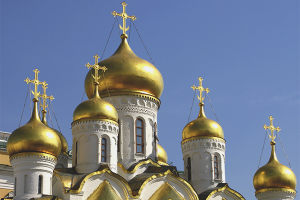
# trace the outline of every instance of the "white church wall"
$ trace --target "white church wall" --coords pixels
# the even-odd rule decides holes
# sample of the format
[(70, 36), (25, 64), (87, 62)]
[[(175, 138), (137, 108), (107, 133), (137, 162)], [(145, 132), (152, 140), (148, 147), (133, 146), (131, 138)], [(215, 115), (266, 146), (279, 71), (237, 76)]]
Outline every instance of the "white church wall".
[[(113, 172), (117, 172), (117, 141), (118, 133), (119, 129), (118, 124), (103, 120), (86, 120), (72, 123), (73, 145), (73, 166), (76, 166), (76, 170), (81, 173), (89, 173), (94, 171), (98, 169), (100, 163), (108, 164), (110, 168)], [(106, 148), (106, 161), (102, 163), (101, 154), (102, 138), (105, 138), (107, 143)], [(76, 142), (77, 144), (77, 152), (76, 152)]]
[[(188, 172), (187, 167), (188, 163), (187, 161), (189, 156), (191, 160), (191, 180), (189, 181), (193, 186), (197, 192), (199, 194), (208, 189), (215, 187), (219, 183), (225, 182), (225, 141), (220, 139), (212, 138), (200, 138), (192, 140), (182, 143), (182, 148), (184, 164), (184, 176), (187, 181), (188, 179)], [(214, 177), (214, 156), (217, 156), (218, 160), (218, 167), (219, 177), (218, 179)]]
[(255, 195), (258, 200), (294, 200), (296, 196), (296, 194), (295, 192), (291, 192), (287, 190), (285, 192), (284, 188), (274, 188), (274, 190), (271, 189), (273, 188), (271, 188), (266, 191), (260, 192)]
[[(154, 135), (154, 130), (153, 125), (157, 122), (157, 118), (158, 104), (156, 100), (147, 97), (143, 97), (141, 95), (137, 96), (111, 96), (111, 98), (107, 97), (103, 98), (105, 100), (113, 104), (117, 111), (119, 116), (120, 130), (120, 150), (118, 153), (118, 160), (125, 168), (129, 167), (140, 160), (148, 158), (155, 160), (156, 154), (154, 142), (155, 142)], [(136, 120), (140, 118), (143, 122), (144, 128), (144, 136), (143, 140), (144, 146), (144, 153), (137, 153), (136, 144)]]
[[(51, 189), (52, 183), (52, 176), (54, 168), (56, 164), (56, 159), (53, 159), (53, 156), (47, 157), (45, 153), (44, 156), (38, 155), (29, 155), (23, 154), (19, 156), (14, 156), (10, 161), (12, 166), (14, 170), (15, 184), (15, 195), (14, 200), (20, 200), (27, 199), (30, 197), (38, 197), (42, 194), (46, 194), (51, 195), (52, 193)], [(41, 176), (41, 193), (39, 194), (38, 192), (39, 176)]]

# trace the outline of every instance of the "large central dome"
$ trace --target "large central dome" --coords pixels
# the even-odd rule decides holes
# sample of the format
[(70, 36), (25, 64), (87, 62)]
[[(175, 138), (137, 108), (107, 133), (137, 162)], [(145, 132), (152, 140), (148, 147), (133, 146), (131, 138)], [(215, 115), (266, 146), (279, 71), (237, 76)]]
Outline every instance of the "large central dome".
[[(99, 61), (99, 66), (104, 66), (108, 69), (105, 73), (104, 78), (102, 72), (99, 82), (99, 93), (101, 97), (107, 96), (109, 91), (109, 95), (122, 94), (136, 94), (149, 95), (160, 99), (163, 89), (164, 85), (162, 76), (156, 67), (147, 61), (140, 58), (133, 52), (128, 44), (127, 39), (127, 35), (121, 35), (122, 41), (119, 47), (115, 53), (110, 57), (100, 62)], [(92, 98), (94, 93), (94, 80), (91, 75), (94, 74), (94, 69), (91, 69), (88, 73), (85, 80), (85, 90), (88, 98)]]

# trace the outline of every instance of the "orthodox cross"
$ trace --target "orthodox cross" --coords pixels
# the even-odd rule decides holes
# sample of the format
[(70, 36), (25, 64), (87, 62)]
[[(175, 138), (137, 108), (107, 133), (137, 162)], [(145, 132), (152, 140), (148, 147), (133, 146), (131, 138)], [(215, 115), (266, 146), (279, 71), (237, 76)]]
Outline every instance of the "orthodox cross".
[(47, 87), (48, 89), (47, 85), (49, 85), (44, 81), (42, 84), (43, 90), (43, 94), (38, 96), (41, 97), (43, 100), (43, 104), (41, 103), (42, 108), (43, 106), (43, 110), (47, 110), (46, 109), (48, 106), (46, 102), (47, 99), (50, 99), (51, 101), (55, 98), (51, 95), (52, 96), (47, 96), (46, 91)]
[(274, 141), (275, 143), (274, 138), (275, 140), (276, 136), (275, 137), (273, 131), (275, 130), (279, 132), (281, 130), (278, 126), (276, 129), (273, 125), (273, 119), (275, 119), (271, 116), (269, 117), (270, 121), (270, 126), (267, 126), (266, 124), (263, 126), (265, 130), (269, 129), (271, 132), (271, 137), (269, 134), (269, 136), (273, 143)]
[(39, 81), (38, 78), (38, 74), (40, 71), (39, 72), (37, 68), (34, 70), (32, 71), (35, 72), (35, 79), (31, 80), (27, 77), (28, 78), (24, 80), (27, 84), (29, 83), (33, 83), (35, 87), (34, 91), (35, 92), (31, 91), (34, 96), (35, 99), (38, 99), (40, 92), (36, 91), (38, 90), (38, 85), (42, 84), (43, 83)]
[(123, 7), (123, 11), (122, 13), (118, 13), (115, 11), (114, 10), (111, 14), (115, 17), (116, 16), (121, 16), (123, 19), (123, 28), (120, 24), (119, 26), (122, 31), (123, 29), (123, 33), (125, 36), (127, 29), (128, 31), (129, 27), (126, 28), (126, 19), (129, 18), (133, 20), (133, 21), (137, 19), (134, 15), (131, 16), (127, 15), (126, 11), (126, 7), (127, 3), (126, 5), (125, 1), (121, 3)]
[(194, 90), (198, 90), (200, 93), (200, 98), (197, 94), (197, 96), (200, 101), (200, 103), (203, 103), (203, 101), (205, 97), (202, 97), (202, 92), (204, 91), (208, 93), (210, 91), (207, 87), (206, 90), (204, 87), (203, 89), (202, 83), (203, 79), (200, 77), (198, 78), (199, 82), (199, 86), (197, 88), (194, 84), (191, 88)]
[(95, 64), (93, 65), (91, 65), (88, 63), (85, 65), (88, 69), (93, 68), (95, 69), (95, 77), (92, 73), (92, 76), (94, 79), (96, 83), (97, 83), (100, 78), (98, 75), (98, 70), (101, 69), (105, 72), (107, 69), (104, 65), (103, 67), (98, 65), (98, 60), (100, 57), (96, 54), (97, 55), (93, 56), (95, 59)]

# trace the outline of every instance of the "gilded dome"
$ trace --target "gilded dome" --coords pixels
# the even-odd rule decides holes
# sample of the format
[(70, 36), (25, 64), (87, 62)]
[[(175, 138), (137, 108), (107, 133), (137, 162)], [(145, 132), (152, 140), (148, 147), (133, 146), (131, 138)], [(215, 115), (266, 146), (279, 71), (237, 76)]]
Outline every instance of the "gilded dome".
[(161, 145), (157, 144), (157, 149), (158, 161), (160, 162), (167, 163), (168, 159), (167, 153), (166, 152)]
[(12, 133), (8, 140), (7, 145), (7, 149), (9, 156), (19, 153), (28, 152), (34, 152), (45, 153), (53, 155), (57, 158), (61, 152), (61, 139), (54, 130), (43, 124), (40, 120), (38, 116), (38, 112), (37, 105), (38, 100), (34, 99), (34, 107), (33, 111), (32, 116), (28, 123), (12, 132)]
[(222, 127), (216, 122), (210, 119), (206, 118), (203, 107), (204, 103), (200, 104), (200, 110), (198, 118), (188, 123), (184, 128), (182, 134), (182, 141), (199, 137), (215, 137), (219, 138), (224, 139), (224, 135)]
[[(119, 47), (115, 53), (110, 57), (98, 63), (99, 66), (104, 66), (108, 69), (103, 78), (103, 73), (101, 73), (101, 77), (99, 81), (99, 93), (101, 97), (108, 95), (108, 90), (110, 95), (119, 94), (136, 94), (149, 95), (158, 98), (161, 96), (163, 89), (164, 85), (162, 76), (156, 67), (147, 61), (140, 58), (132, 51), (127, 41), (127, 35), (121, 35), (122, 41)], [(88, 73), (85, 80), (85, 90), (88, 98), (92, 98), (94, 90), (94, 80), (91, 75), (95, 73), (95, 69), (91, 69)]]
[[(63, 153), (67, 154), (68, 148), (68, 144), (66, 139), (63, 135), (63, 134), (58, 131), (59, 130), (53, 129), (51, 127), (51, 129), (55, 131), (58, 136), (60, 137), (61, 143), (61, 153)], [(42, 118), (42, 123), (50, 128), (46, 120), (46, 115), (47, 111), (43, 110), (42, 113), (43, 113)]]
[(104, 100), (101, 99), (99, 95), (98, 90), (95, 90), (94, 96), (88, 100), (85, 101), (78, 105), (75, 110), (73, 114), (73, 121), (79, 120), (80, 119), (91, 118), (95, 118), (112, 120), (116, 122), (118, 121), (118, 114), (114, 106), (108, 102)]
[(295, 190), (296, 186), (296, 177), (294, 173), (291, 169), (286, 166), (281, 164), (278, 160), (275, 151), (275, 143), (271, 142), (272, 149), (271, 151), (271, 155), (270, 159), (268, 163), (257, 170), (254, 176), (253, 180), (253, 184), (256, 191), (263, 189), (272, 188), (284, 188), (291, 189)]

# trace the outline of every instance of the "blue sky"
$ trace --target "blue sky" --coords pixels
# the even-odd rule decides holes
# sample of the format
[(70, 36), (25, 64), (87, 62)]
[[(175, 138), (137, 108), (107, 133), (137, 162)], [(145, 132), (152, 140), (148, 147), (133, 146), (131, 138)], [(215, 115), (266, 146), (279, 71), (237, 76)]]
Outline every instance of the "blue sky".
[[(239, 192), (247, 199), (255, 199), (252, 178), (257, 169), (265, 135), (264, 124), (269, 125), (269, 115), (274, 117), (274, 125), (282, 129), (279, 134), (290, 162), (298, 180), (300, 176), (299, 149), (299, 104), (299, 1), (268, 0), (264, 1), (219, 0), (183, 1), (137, 1), (129, 0), (126, 12), (130, 15), (135, 15), (137, 19), (134, 23), (156, 66), (163, 76), (165, 86), (161, 99), (162, 104), (158, 113), (158, 134), (162, 145), (168, 153), (169, 160), (180, 170), (184, 170), (180, 143), (182, 131), (188, 120), (194, 94), (191, 85), (198, 85), (198, 76), (204, 78), (203, 85), (211, 90), (208, 95), (225, 134), (226, 144), (226, 180), (231, 188)], [(1, 52), (0, 131), (11, 132), (17, 128), (19, 124), (28, 88), (23, 79), (35, 77), (32, 70), (39, 68), (39, 79), (49, 84), (47, 94), (56, 97), (52, 102), (60, 128), (71, 146), (71, 126), (73, 111), (81, 101), (84, 91), (84, 80), (88, 70), (84, 65), (88, 62), (93, 63), (95, 54), (102, 55), (115, 19), (110, 13), (114, 10), (122, 12), (121, 1), (12, 1), (4, 0), (0, 2), (1, 10)], [(133, 25), (130, 34), (129, 43), (132, 49), (138, 56), (151, 62)], [(104, 59), (112, 55), (120, 43), (118, 26), (115, 26), (103, 57)], [(282, 164), (289, 165), (279, 142), (277, 139), (277, 156)], [(261, 167), (268, 161), (270, 153), (270, 144), (266, 141), (261, 162)], [(27, 101), (21, 125), (26, 124), (30, 117), (30, 107)], [(208, 118), (216, 120), (208, 101), (206, 101), (205, 111)], [(191, 120), (196, 119), (199, 109), (196, 100), (192, 108)], [(57, 128), (53, 113), (52, 116), (54, 128)]]

